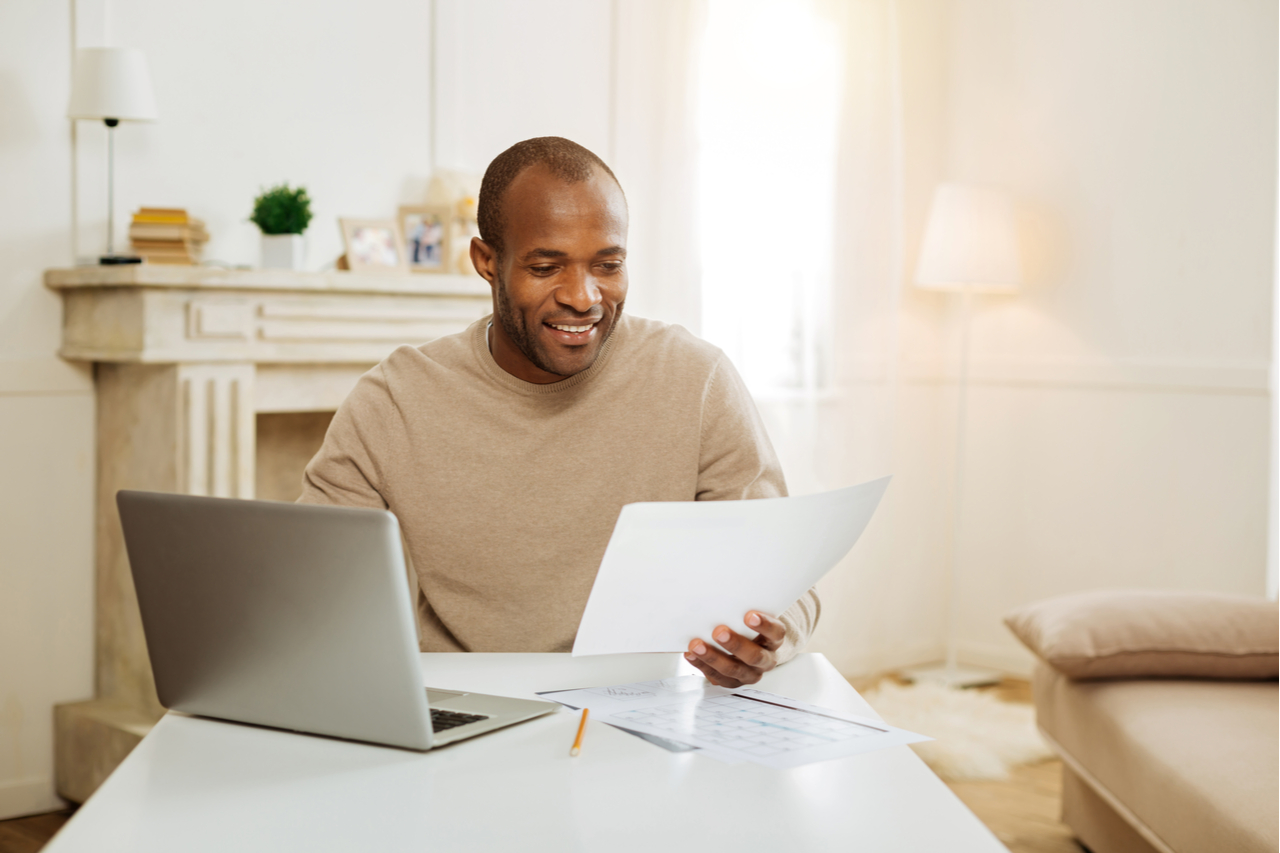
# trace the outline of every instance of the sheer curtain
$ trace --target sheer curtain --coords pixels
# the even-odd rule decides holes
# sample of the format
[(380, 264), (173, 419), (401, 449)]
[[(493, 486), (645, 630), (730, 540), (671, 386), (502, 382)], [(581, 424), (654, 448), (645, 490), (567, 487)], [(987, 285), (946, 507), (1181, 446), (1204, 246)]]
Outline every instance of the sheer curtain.
[(839, 35), (817, 3), (773, 0), (711, 0), (700, 60), (698, 125), (702, 154), (698, 174), (703, 282), (703, 334), (727, 352), (757, 396), (788, 399), (829, 389), (832, 380), (829, 316), (837, 139), (843, 56)]
[[(873, 467), (865, 440), (849, 443), (848, 435), (873, 423), (877, 439), (891, 434), (891, 400), (868, 409), (859, 387), (869, 381), (890, 381), (901, 248), (899, 236), (900, 197), (893, 3), (886, 0), (710, 0), (701, 49), (698, 99), (700, 244), (702, 259), (702, 332), (732, 357), (766, 415), (794, 493), (837, 487)], [(856, 413), (847, 403), (859, 399)]]
[(614, 0), (613, 145), (608, 158), (628, 195), (631, 216), (628, 263), (632, 285), (626, 310), (640, 316), (681, 324), (696, 334), (701, 331), (701, 299), (702, 255), (700, 250), (697, 183), (698, 157), (698, 57), (705, 31), (707, 8), (706, 0)]
[[(753, 392), (780, 456), (793, 495), (834, 488), (893, 472), (903, 457), (898, 435), (897, 343), (902, 265), (902, 192), (901, 117), (896, 0), (617, 0), (617, 167), (632, 200), (633, 295), (628, 309), (688, 326), (728, 352)], [(902, 574), (894, 482), (877, 519), (849, 559), (823, 583), (824, 615), (813, 648), (825, 652), (843, 673), (863, 672), (911, 661), (898, 660), (916, 629), (893, 617), (894, 607), (913, 608), (918, 580)]]
[[(836, 488), (898, 471), (903, 453), (897, 430), (900, 404), (897, 365), (900, 290), (903, 277), (901, 111), (896, 3), (892, 0), (710, 0), (699, 62), (699, 192), (703, 335), (729, 352), (754, 393), (780, 456), (793, 494)], [(904, 482), (897, 478), (877, 518), (852, 555), (821, 584), (825, 613), (812, 649), (825, 652), (843, 673), (867, 672), (901, 663), (921, 641), (910, 621), (894, 615), (918, 609), (917, 584), (928, 577), (903, 571), (902, 543), (911, 531), (895, 517)]]

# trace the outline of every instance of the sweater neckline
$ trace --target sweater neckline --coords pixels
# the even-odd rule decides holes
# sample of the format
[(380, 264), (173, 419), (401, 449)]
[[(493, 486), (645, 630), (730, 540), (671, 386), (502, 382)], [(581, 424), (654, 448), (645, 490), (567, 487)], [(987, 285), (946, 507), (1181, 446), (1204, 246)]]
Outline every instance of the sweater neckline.
[(628, 315), (622, 314), (593, 364), (587, 369), (555, 383), (545, 384), (530, 383), (514, 376), (498, 365), (489, 349), (487, 338), (487, 331), (494, 318), (491, 313), (471, 326), (472, 350), (484, 370), (494, 381), (515, 392), (527, 396), (546, 396), (564, 392), (586, 383), (603, 371), (612, 353), (619, 345), (619, 338), (625, 335)]

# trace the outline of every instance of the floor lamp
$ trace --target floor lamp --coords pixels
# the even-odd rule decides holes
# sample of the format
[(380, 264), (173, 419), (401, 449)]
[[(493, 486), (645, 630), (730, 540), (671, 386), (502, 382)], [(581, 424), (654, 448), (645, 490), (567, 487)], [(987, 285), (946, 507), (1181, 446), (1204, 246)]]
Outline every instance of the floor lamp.
[(1022, 281), (1012, 200), (1006, 194), (992, 189), (955, 184), (942, 184), (935, 192), (916, 273), (916, 284), (920, 289), (958, 293), (961, 305), (961, 346), (957, 401), (957, 412), (947, 604), (946, 659), (942, 664), (902, 669), (901, 675), (911, 681), (940, 682), (950, 687), (968, 687), (997, 682), (1002, 674), (995, 670), (958, 666), (956, 641), (958, 596), (961, 583), (959, 547), (963, 521), (968, 383), (972, 305), (973, 294), (1015, 294)]
[(140, 50), (125, 48), (81, 48), (76, 54), (68, 116), (72, 119), (101, 119), (108, 129), (108, 218), (107, 251), (100, 259), (100, 264), (108, 265), (141, 263), (141, 259), (135, 256), (114, 254), (114, 141), (115, 129), (121, 121), (155, 121), (158, 116), (146, 59)]

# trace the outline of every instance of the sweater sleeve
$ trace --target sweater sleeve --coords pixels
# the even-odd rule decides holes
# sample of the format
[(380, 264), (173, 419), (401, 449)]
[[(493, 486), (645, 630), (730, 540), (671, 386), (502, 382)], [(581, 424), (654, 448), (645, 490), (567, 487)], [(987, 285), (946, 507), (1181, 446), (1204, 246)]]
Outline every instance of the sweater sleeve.
[[(787, 494), (783, 473), (757, 409), (742, 379), (726, 357), (721, 356), (708, 381), (703, 403), (697, 500), (736, 500), (781, 497)], [(777, 652), (778, 663), (785, 663), (804, 649), (817, 625), (820, 614), (820, 602), (815, 588), (811, 589), (778, 617), (786, 627), (786, 638)]]
[(380, 365), (364, 375), (336, 412), (320, 449), (304, 469), (302, 494), (296, 502), (385, 509), (389, 506), (383, 492), (378, 460), (378, 450), (386, 441), (386, 426), (395, 416), (395, 407), (389, 396), (383, 371)]

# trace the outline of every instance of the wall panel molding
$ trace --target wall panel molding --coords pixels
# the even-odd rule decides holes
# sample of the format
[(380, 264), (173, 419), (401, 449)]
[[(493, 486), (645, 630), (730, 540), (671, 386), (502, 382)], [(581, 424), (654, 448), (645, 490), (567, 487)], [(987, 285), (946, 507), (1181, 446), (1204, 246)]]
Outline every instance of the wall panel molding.
[[(971, 361), (969, 381), (972, 386), (993, 386), (1074, 389), (1096, 389), (1143, 392), (1218, 394), (1265, 396), (1270, 394), (1271, 365), (1266, 361), (1237, 361), (1133, 359), (1099, 360), (1025, 360), (976, 358)], [(905, 383), (920, 385), (954, 384), (959, 378), (959, 360), (906, 358), (898, 367), (899, 377)], [(851, 384), (877, 384), (889, 381), (888, 361), (883, 359), (855, 359), (848, 364), (847, 381)]]

